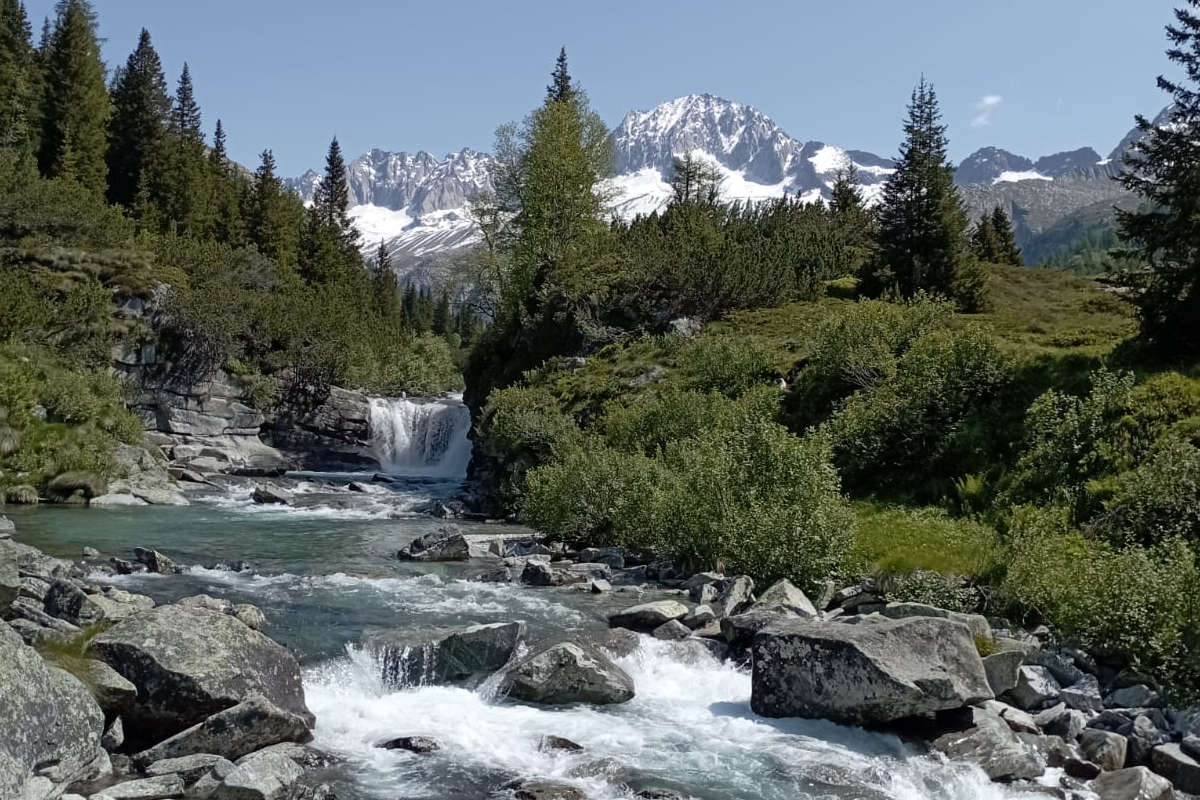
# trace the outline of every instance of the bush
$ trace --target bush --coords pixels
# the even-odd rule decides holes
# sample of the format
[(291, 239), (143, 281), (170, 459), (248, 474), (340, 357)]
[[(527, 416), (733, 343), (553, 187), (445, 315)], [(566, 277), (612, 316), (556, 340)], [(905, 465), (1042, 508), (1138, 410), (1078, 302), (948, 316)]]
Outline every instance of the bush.
[(572, 418), (562, 411), (556, 398), (545, 388), (516, 386), (493, 391), (489, 396), (476, 425), (476, 457), (480, 463), (489, 462), (496, 471), (495, 482), (497, 498), (505, 510), (515, 510), (525, 490), (525, 476), (528, 471), (551, 461), (553, 457), (563, 455), (578, 446), (581, 434)]
[(702, 393), (671, 388), (635, 395), (627, 404), (609, 403), (600, 426), (608, 443), (619, 450), (655, 455), (661, 452), (672, 442), (692, 437), (700, 431), (714, 429), (727, 430), (746, 420), (753, 419), (775, 420), (778, 415), (780, 392), (776, 387), (758, 386), (734, 401), (717, 392)]
[(858, 512), (858, 533), (850, 561), (855, 574), (903, 575), (920, 571), (976, 579), (982, 578), (993, 570), (997, 559), (997, 536), (993, 528), (978, 522), (953, 518), (939, 508), (880, 507), (867, 504), (856, 505)]
[(709, 336), (695, 340), (682, 348), (678, 361), (683, 377), (684, 388), (700, 392), (717, 391), (729, 397), (737, 397), (757, 385), (771, 381), (775, 375), (769, 352), (751, 339), (743, 337)]
[(1015, 510), (1010, 523), (1006, 573), (1001, 588), (1004, 598), (1020, 608), (1032, 609), (1063, 636), (1119, 665), (1165, 674), (1182, 700), (1194, 700), (1200, 691), (1195, 679), (1200, 656), (1200, 609), (1195, 589), (1200, 579), (1194, 552), (1178, 538), (1151, 548), (1134, 547), (1120, 548), (1086, 538), (1069, 526), (1069, 512), (1063, 507), (1040, 509), (1022, 507)]
[(1116, 545), (1132, 544), (1156, 545), (1175, 538), (1182, 539), (1195, 549), (1200, 549), (1200, 449), (1190, 443), (1174, 439), (1168, 439), (1161, 443), (1145, 462), (1115, 480), (1116, 488), (1104, 512), (1088, 526)]

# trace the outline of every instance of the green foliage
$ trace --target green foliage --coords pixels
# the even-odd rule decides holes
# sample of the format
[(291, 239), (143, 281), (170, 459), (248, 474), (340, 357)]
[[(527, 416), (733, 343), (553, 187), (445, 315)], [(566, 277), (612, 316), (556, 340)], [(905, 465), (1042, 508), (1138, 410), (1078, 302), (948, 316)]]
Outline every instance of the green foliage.
[(0, 150), (9, 149), (25, 155), (32, 152), (36, 141), (38, 116), (36, 107), (40, 89), (41, 79), (37, 56), (31, 38), (32, 32), (23, 3), (18, 0), (0, 0)]
[(768, 352), (752, 340), (727, 337), (703, 337), (686, 344), (678, 355), (678, 364), (683, 377), (683, 384), (686, 388), (701, 392), (717, 391), (729, 397), (738, 397), (754, 387), (770, 381), (774, 373)]
[(672, 388), (636, 395), (625, 404), (611, 403), (606, 409), (600, 426), (608, 445), (625, 452), (640, 452), (651, 456), (662, 453), (671, 443), (689, 438), (702, 430), (731, 430), (752, 419), (774, 420), (778, 415), (780, 393), (773, 387), (761, 385), (733, 400), (716, 391), (702, 392)]
[(171, 105), (160, 59), (152, 43), (149, 31), (142, 29), (137, 47), (117, 75), (112, 92), (113, 115), (109, 131), (108, 160), (108, 199), (115, 204), (132, 207), (154, 158), (158, 155)]
[(858, 521), (858, 534), (850, 560), (854, 572), (898, 576), (921, 572), (977, 579), (984, 577), (993, 569), (997, 559), (997, 537), (995, 531), (985, 524), (951, 517), (944, 510), (925, 507), (880, 506), (864, 503), (856, 505)]
[(1177, 538), (1187, 542), (1194, 550), (1200, 551), (1200, 449), (1188, 442), (1168, 438), (1154, 450), (1144, 462), (1118, 478), (1113, 496), (1106, 503), (1107, 511), (1089, 525), (1090, 529), (1104, 535), (1116, 545), (1137, 544), (1152, 546)]
[(1200, 578), (1194, 552), (1179, 540), (1171, 540), (1153, 548), (1119, 548), (1087, 538), (1070, 529), (1065, 508), (1036, 509), (1023, 507), (1015, 509), (1009, 528), (1009, 546), (1004, 560), (1008, 570), (1001, 585), (1004, 599), (1024, 609), (1031, 609), (1068, 639), (1138, 669), (1158, 671), (1176, 686), (1179, 701), (1194, 700), (1199, 688), (1196, 671), (1200, 649), (1196, 585)]
[(999, 204), (991, 214), (985, 214), (977, 223), (971, 234), (971, 251), (981, 262), (1014, 266), (1025, 266), (1020, 248), (1016, 245), (1011, 221)]

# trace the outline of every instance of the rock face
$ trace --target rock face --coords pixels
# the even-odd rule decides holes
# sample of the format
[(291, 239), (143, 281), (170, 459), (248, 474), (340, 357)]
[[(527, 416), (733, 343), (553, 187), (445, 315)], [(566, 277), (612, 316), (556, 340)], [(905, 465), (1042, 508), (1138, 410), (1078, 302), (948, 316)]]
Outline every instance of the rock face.
[(271, 419), (266, 421), (263, 431), (264, 438), (268, 444), (286, 453), (302, 467), (339, 465), (347, 467), (360, 467), (376, 468), (378, 464), (371, 452), (370, 415), (370, 400), (365, 394), (331, 386), (323, 402), (311, 408), (299, 407), (284, 408)]
[(283, 742), (308, 742), (311, 738), (310, 723), (300, 715), (281, 709), (260, 695), (253, 695), (241, 703), (224, 710), (138, 754), (134, 761), (142, 766), (166, 759), (174, 759), (201, 754), (210, 754), (234, 760), (269, 746)]
[(380, 658), (383, 681), (388, 685), (395, 687), (477, 682), (506, 665), (524, 639), (526, 627), (522, 620), (509, 623), (478, 625), (450, 632), (400, 633), (378, 635), (369, 639), (368, 646)]
[(21, 798), (23, 788), (36, 769), (53, 783), (66, 784), (85, 777), (89, 766), (101, 755), (100, 744), (104, 723), (103, 713), (85, 687), (74, 677), (61, 670), (48, 666), (32, 648), (27, 647), (16, 633), (4, 625), (0, 625), (0, 798)]
[(770, 625), (756, 635), (752, 644), (753, 670), (751, 706), (756, 713), (764, 716), (825, 718), (845, 724), (860, 725), (879, 724), (922, 713), (957, 708), (992, 699), (985, 671), (969, 631), (964, 625), (941, 619), (924, 617), (857, 625), (787, 620)]
[(634, 685), (631, 677), (605, 656), (570, 642), (555, 645), (515, 665), (505, 673), (502, 684), (510, 697), (527, 702), (550, 705), (561, 705), (581, 702), (601, 705), (627, 702), (634, 697)]
[(168, 737), (259, 693), (280, 708), (297, 715), (311, 726), (314, 718), (305, 704), (297, 661), (285, 648), (230, 616), (202, 609), (167, 605), (130, 617), (91, 640), (89, 654), (104, 661), (138, 688), (138, 700), (126, 718), (127, 732), (134, 730), (153, 741)]

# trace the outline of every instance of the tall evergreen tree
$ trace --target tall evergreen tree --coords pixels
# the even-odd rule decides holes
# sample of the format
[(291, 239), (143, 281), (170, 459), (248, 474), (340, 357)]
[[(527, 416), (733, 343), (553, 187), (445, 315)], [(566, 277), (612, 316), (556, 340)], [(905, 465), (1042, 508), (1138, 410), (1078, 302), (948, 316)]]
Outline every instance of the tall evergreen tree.
[(169, 116), (167, 131), (154, 166), (150, 191), (163, 227), (185, 236), (204, 237), (211, 234), (215, 216), (213, 178), (203, 133), (201, 112), (196, 102), (189, 66), (184, 63)]
[(1184, 77), (1176, 81), (1160, 76), (1157, 85), (1173, 98), (1164, 123), (1156, 125), (1140, 114), (1136, 119), (1142, 138), (1133, 146), (1120, 179), (1123, 185), (1146, 200), (1146, 210), (1118, 213), (1119, 230), (1129, 255), (1137, 257), (1149, 270), (1129, 276), (1138, 289), (1143, 333), (1164, 352), (1187, 354), (1200, 353), (1200, 157), (1200, 0), (1191, 0), (1174, 12), (1175, 22), (1165, 28), (1171, 46), (1166, 52), (1171, 62), (1182, 67)]
[(154, 158), (159, 156), (168, 115), (171, 107), (160, 59), (152, 43), (150, 33), (142, 28), (137, 47), (117, 75), (112, 92), (113, 115), (109, 130), (108, 163), (108, 195), (110, 202), (132, 207), (142, 184), (143, 176)]
[(276, 165), (272, 150), (262, 151), (260, 165), (255, 173), (252, 190), (249, 201), (249, 236), (261, 253), (286, 267), (295, 265), (297, 254), (297, 228), (289, 210), (282, 183), (276, 174)]
[(38, 103), (39, 71), (37, 55), (32, 42), (32, 30), (23, 4), (18, 0), (0, 0), (0, 149), (15, 149), (24, 153), (30, 152), (35, 142), (35, 127), (38, 116)]
[(836, 170), (830, 196), (829, 211), (834, 237), (833, 245), (836, 249), (833, 258), (836, 265), (834, 269), (839, 277), (857, 274), (869, 260), (875, 248), (874, 216), (866, 205), (860, 185), (860, 177), (854, 162), (847, 159), (846, 163)]
[(720, 190), (724, 179), (719, 169), (714, 165), (689, 153), (673, 158), (671, 176), (669, 181), (672, 191), (672, 202), (676, 204), (693, 202), (716, 206), (720, 200)]
[(976, 258), (983, 262), (996, 264), (999, 250), (992, 215), (984, 214), (977, 222), (971, 233), (971, 249)]
[(571, 77), (569, 73), (567, 56), (565, 47), (562, 47), (551, 76), (552, 80), (547, 89), (548, 99), (560, 102), (571, 100), (574, 94), (574, 89)]
[(178, 82), (173, 106), (171, 112), (171, 124), (175, 130), (196, 138), (202, 139), (202, 115), (195, 98), (194, 89), (189, 66), (185, 61)]
[(324, 177), (315, 189), (313, 206), (321, 223), (328, 228), (338, 233), (347, 245), (356, 246), (358, 235), (349, 217), (350, 194), (346, 173), (346, 166), (337, 137), (331, 141), (327, 155)]
[(56, 21), (44, 56), (45, 72), (39, 164), (43, 173), (50, 177), (69, 176), (98, 193), (105, 191), (107, 172), (107, 126), (110, 115), (110, 103), (105, 82), (105, 70), (97, 37), (95, 13), (89, 0), (60, 0), (56, 8)]
[(245, 222), (242, 211), (246, 181), (228, 157), (226, 135), (222, 121), (218, 119), (214, 134), (213, 145), (208, 154), (209, 168), (213, 194), (213, 222), (212, 235), (219, 241), (238, 247), (245, 243)]
[(1024, 266), (1024, 260), (1020, 248), (1016, 245), (1014, 230), (1010, 219), (1001, 206), (997, 204), (991, 216), (991, 226), (995, 239), (995, 263), (1014, 266)]
[(441, 290), (436, 303), (433, 307), (431, 321), (431, 328), (434, 333), (441, 336), (453, 332), (452, 323), (452, 310), (449, 291)]
[(948, 142), (934, 89), (923, 77), (912, 95), (904, 128), (906, 139), (902, 145), (896, 170), (886, 183), (879, 211), (879, 249), (864, 271), (862, 285), (864, 291), (875, 296), (892, 290), (907, 298), (922, 290), (949, 296), (964, 310), (979, 310), (984, 300), (984, 274), (967, 243), (968, 218), (953, 180), (953, 168), (947, 157)]
[(390, 254), (386, 243), (381, 240), (376, 256), (372, 278), (372, 294), (376, 311), (381, 321), (387, 328), (398, 329), (404, 327), (404, 317), (402, 300), (396, 275), (392, 268)]

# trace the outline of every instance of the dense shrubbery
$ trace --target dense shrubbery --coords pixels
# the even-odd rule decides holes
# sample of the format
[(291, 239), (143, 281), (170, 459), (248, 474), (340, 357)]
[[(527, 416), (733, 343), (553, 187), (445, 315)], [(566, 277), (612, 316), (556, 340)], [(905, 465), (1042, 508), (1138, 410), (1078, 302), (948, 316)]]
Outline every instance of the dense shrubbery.
[(752, 340), (726, 337), (704, 337), (684, 345), (677, 358), (685, 387), (700, 392), (716, 391), (731, 397), (737, 397), (754, 386), (770, 380), (773, 373), (769, 355)]
[(754, 419), (773, 420), (778, 416), (780, 393), (776, 387), (764, 385), (750, 390), (733, 400), (715, 390), (704, 393), (698, 391), (670, 388), (636, 395), (625, 404), (613, 403), (607, 407), (600, 428), (609, 445), (625, 452), (642, 452), (648, 455), (658, 454), (673, 442), (693, 437), (703, 430), (730, 430), (745, 421)]

